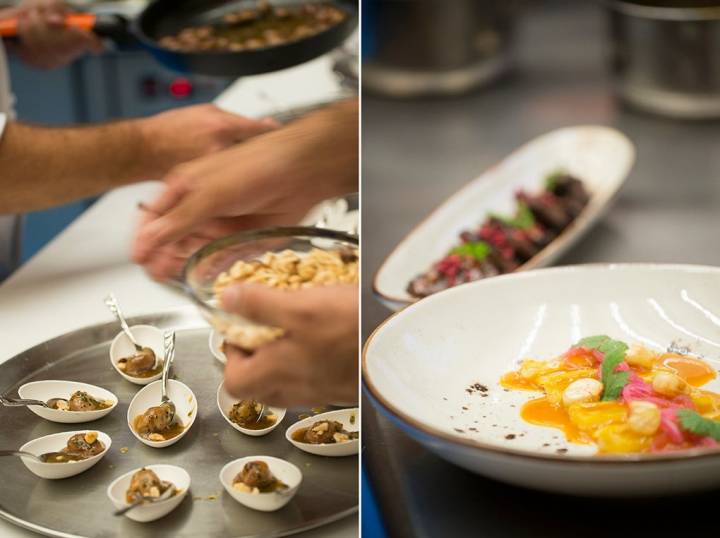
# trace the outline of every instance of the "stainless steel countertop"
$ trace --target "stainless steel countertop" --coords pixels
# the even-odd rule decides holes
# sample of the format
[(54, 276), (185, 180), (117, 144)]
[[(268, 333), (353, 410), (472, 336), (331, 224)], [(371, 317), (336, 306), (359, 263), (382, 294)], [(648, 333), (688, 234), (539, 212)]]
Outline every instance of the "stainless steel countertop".
[[(420, 219), (452, 193), (527, 140), (558, 127), (581, 124), (602, 124), (616, 127), (629, 136), (637, 146), (637, 163), (619, 197), (602, 221), (559, 263), (620, 262), (675, 262), (720, 265), (717, 234), (720, 229), (720, 123), (684, 123), (655, 117), (623, 108), (613, 99), (605, 65), (605, 21), (601, 9), (592, 2), (550, 2), (525, 14), (518, 30), (518, 63), (514, 74), (489, 88), (464, 97), (403, 102), (365, 95), (363, 102), (363, 333), (365, 337), (390, 313), (372, 296), (369, 286), (376, 269), (394, 246)], [(711, 510), (712, 495), (670, 500), (648, 500), (629, 503), (567, 499), (506, 486), (472, 474), (441, 460), (401, 433), (387, 419), (374, 412), (366, 398), (363, 415), (364, 461), (390, 536), (454, 536), (513, 537), (562, 536), (607, 537), (621, 520), (624, 534), (631, 530), (639, 536), (698, 535), (706, 526), (702, 518), (677, 518), (683, 510)], [(558, 517), (563, 506), (570, 515)]]

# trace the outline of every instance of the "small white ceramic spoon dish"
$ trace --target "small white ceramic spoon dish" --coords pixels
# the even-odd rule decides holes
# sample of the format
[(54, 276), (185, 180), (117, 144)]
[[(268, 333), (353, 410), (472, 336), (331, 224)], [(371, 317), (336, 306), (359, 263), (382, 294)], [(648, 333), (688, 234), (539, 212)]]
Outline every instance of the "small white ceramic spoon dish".
[(57, 433), (38, 438), (25, 443), (19, 450), (24, 452), (28, 452), (37, 456), (51, 452), (58, 452), (67, 446), (67, 442), (73, 435), (77, 434), (96, 431), (98, 435), (98, 440), (102, 442), (105, 448), (101, 453), (84, 460), (64, 463), (44, 463), (29, 457), (21, 457), (24, 464), (31, 472), (41, 478), (48, 479), (62, 479), (77, 475), (89, 469), (99, 462), (108, 452), (112, 443), (111, 439), (106, 433), (95, 430), (81, 430)]
[(360, 422), (359, 411), (357, 408), (350, 408), (331, 411), (312, 416), (299, 421), (290, 426), (286, 431), (286, 438), (291, 444), (304, 451), (316, 455), (334, 457), (348, 456), (357, 454), (359, 450), (359, 439), (353, 439), (346, 442), (321, 444), (314, 444), (297, 441), (293, 438), (293, 434), (300, 429), (309, 427), (316, 422), (326, 420), (339, 422), (343, 424), (343, 428), (349, 432), (354, 432), (358, 431)]
[[(142, 522), (148, 522), (156, 520), (167, 515), (180, 505), (187, 494), (191, 484), (190, 475), (182, 468), (177, 466), (164, 464), (147, 465), (144, 468), (151, 470), (163, 481), (171, 482), (175, 487), (177, 493), (168, 499), (158, 502), (142, 504), (128, 511), (124, 515), (133, 521)], [(132, 476), (142, 468), (137, 468), (115, 479), (107, 488), (107, 495), (117, 510), (127, 507), (126, 493), (130, 485)]]
[[(135, 348), (125, 333), (121, 331), (112, 341), (110, 349), (110, 358), (113, 368), (124, 378), (132, 383), (139, 385), (147, 385), (159, 379), (162, 374), (161, 370), (155, 375), (148, 377), (137, 377), (128, 375), (118, 367), (118, 363), (121, 359), (133, 356), (136, 352)], [(132, 334), (141, 346), (150, 348), (160, 360), (164, 360), (164, 335), (163, 331), (155, 327), (147, 325), (136, 325), (130, 327)]]
[(212, 328), (209, 335), (209, 347), (212, 354), (217, 360), (223, 364), (227, 363), (227, 359), (222, 349), (222, 347), (224, 340), (223, 336), (219, 332)]
[(74, 411), (53, 409), (37, 405), (27, 406), (29, 410), (48, 421), (60, 423), (82, 423), (97, 420), (109, 414), (118, 404), (118, 398), (110, 391), (90, 384), (72, 381), (58, 380), (41, 380), (22, 385), (18, 390), (19, 398), (38, 400), (46, 402), (53, 398), (69, 399), (72, 394), (77, 391), (83, 391), (97, 400), (111, 402), (111, 406), (105, 409), (89, 411)]
[(260, 429), (250, 429), (241, 426), (231, 420), (228, 413), (239, 400), (229, 395), (224, 389), (222, 382), (217, 391), (217, 406), (225, 420), (235, 429), (249, 436), (263, 436), (268, 434), (279, 426), (286, 414), (286, 409), (277, 407), (267, 406), (265, 413), (273, 415), (276, 417), (275, 423), (266, 428)]
[(131, 401), (128, 409), (127, 418), (128, 426), (136, 438), (148, 446), (155, 448), (162, 448), (173, 445), (185, 436), (194, 423), (197, 416), (197, 401), (195, 395), (188, 386), (177, 380), (169, 379), (167, 383), (168, 396), (175, 405), (175, 421), (179, 421), (183, 426), (183, 431), (176, 436), (162, 441), (152, 441), (140, 436), (136, 431), (134, 427), (135, 418), (142, 415), (151, 407), (159, 406), (161, 402), (161, 381), (154, 382), (140, 390)]
[[(230, 496), (243, 505), (255, 510), (270, 512), (278, 510), (290, 502), (297, 492), (302, 481), (302, 474), (299, 468), (291, 463), (278, 458), (267, 456), (249, 456), (234, 460), (223, 467), (219, 474), (219, 478), (223, 486)], [(288, 489), (265, 493), (249, 493), (241, 491), (233, 487), (233, 480), (242, 470), (245, 464), (252, 461), (262, 461), (267, 463), (271, 473), (279, 480), (287, 485)]]

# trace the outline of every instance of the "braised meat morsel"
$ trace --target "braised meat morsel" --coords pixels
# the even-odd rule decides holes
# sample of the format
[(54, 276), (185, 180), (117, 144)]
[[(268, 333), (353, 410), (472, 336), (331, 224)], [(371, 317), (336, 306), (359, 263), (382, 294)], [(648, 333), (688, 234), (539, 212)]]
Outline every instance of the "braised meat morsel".
[(252, 461), (245, 464), (241, 472), (234, 478), (233, 483), (234, 488), (247, 493), (266, 493), (287, 488), (287, 485), (278, 480), (272, 473), (267, 463), (260, 461)]
[(536, 195), (521, 191), (516, 193), (517, 210), (513, 216), (490, 214), (482, 224), (475, 229), (462, 231), (459, 238), (460, 242), (426, 272), (418, 276), (409, 283), (407, 290), (412, 296), (421, 298), (457, 285), (511, 272), (530, 260), (559, 235), (580, 215), (590, 200), (590, 196), (581, 181), (563, 172), (557, 172), (546, 177), (544, 189)]
[(234, 404), (228, 415), (231, 421), (246, 429), (258, 430), (267, 428), (273, 425), (277, 421), (277, 417), (271, 413), (260, 417), (262, 409), (262, 404), (252, 400), (243, 400)]
[(330, 4), (320, 3), (311, 3), (291, 6), (273, 7), (266, 1), (260, 1), (254, 9), (246, 9), (226, 14), (221, 24), (185, 28), (175, 35), (166, 36), (160, 39), (160, 44), (169, 49), (188, 52), (197, 51), (238, 51), (258, 49), (282, 44), (315, 35), (336, 25), (346, 19), (346, 14), (340, 9)]
[(162, 364), (160, 360), (156, 367), (156, 356), (152, 349), (143, 346), (141, 351), (129, 357), (118, 360), (118, 368), (128, 375), (135, 377), (150, 377), (158, 373), (162, 370)]
[(75, 391), (67, 401), (55, 398), (48, 400), (48, 404), (51, 408), (64, 411), (83, 412), (106, 409), (112, 406), (112, 401), (99, 400), (93, 397), (86, 392), (82, 391)]
[(149, 469), (143, 468), (132, 476), (129, 488), (126, 492), (126, 502), (132, 503), (141, 498), (146, 497), (159, 497), (170, 488), (174, 489), (174, 485), (169, 482), (160, 480), (156, 473)]
[(43, 454), (39, 457), (47, 463), (65, 463), (85, 460), (101, 453), (105, 450), (105, 446), (98, 438), (98, 433), (93, 431), (73, 435), (69, 439), (66, 446), (59, 452), (52, 452)]
[(184, 427), (177, 421), (174, 418), (169, 407), (164, 405), (150, 407), (143, 414), (136, 417), (133, 424), (136, 432), (142, 437), (152, 441), (162, 441), (170, 439), (176, 436), (183, 431)]
[(329, 421), (325, 420), (316, 422), (307, 428), (302, 428), (293, 433), (293, 439), (297, 441), (312, 444), (329, 444), (346, 442), (358, 438), (359, 432), (349, 432), (344, 429), (342, 423), (335, 421)]

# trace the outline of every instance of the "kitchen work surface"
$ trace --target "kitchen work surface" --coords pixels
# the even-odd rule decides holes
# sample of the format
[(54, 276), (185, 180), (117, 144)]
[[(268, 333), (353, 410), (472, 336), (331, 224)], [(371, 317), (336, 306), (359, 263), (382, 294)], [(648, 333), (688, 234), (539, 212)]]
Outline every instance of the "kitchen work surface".
[[(294, 447), (285, 437), (285, 430), (300, 418), (313, 413), (308, 409), (290, 409), (276, 429), (262, 437), (248, 436), (232, 428), (223, 417), (216, 403), (217, 388), (222, 381), (222, 367), (208, 349), (208, 328), (193, 306), (177, 310), (129, 319), (129, 325), (150, 325), (177, 333), (176, 352), (170, 375), (190, 387), (197, 400), (189, 405), (197, 408), (197, 417), (185, 436), (174, 445), (164, 448), (147, 447), (134, 437), (127, 424), (128, 404), (141, 387), (124, 380), (111, 366), (109, 360), (110, 341), (119, 331), (118, 323), (112, 322), (93, 326), (65, 335), (22, 353), (4, 364), (0, 393), (14, 397), (20, 384), (45, 379), (64, 379), (91, 383), (111, 391), (121, 402), (108, 416), (94, 422), (71, 425), (52, 423), (32, 414), (25, 408), (0, 408), (0, 421), (3, 425), (2, 446), (12, 448), (14, 443), (60, 432), (86, 429), (101, 431), (111, 436), (112, 444), (107, 455), (96, 465), (80, 475), (62, 480), (42, 480), (30, 473), (18, 458), (6, 459), (0, 469), (0, 483), (13, 486), (0, 488), (0, 515), (26, 527), (53, 535), (150, 537), (155, 535), (223, 537), (282, 536), (322, 525), (356, 512), (358, 500), (358, 461), (357, 457), (333, 458), (313, 456)], [(118, 476), (149, 464), (168, 464), (183, 467), (190, 475), (192, 482), (189, 493), (176, 510), (155, 522), (144, 524), (110, 516), (113, 508), (105, 494), (106, 487)], [(235, 458), (249, 456), (274, 456), (293, 463), (303, 473), (301, 488), (287, 506), (276, 512), (258, 512), (242, 506), (224, 491), (218, 476), (221, 468)], [(178, 416), (181, 423), (189, 421), (185, 416)], [(185, 402), (175, 402), (180, 409)]]
[[(138, 217), (137, 202), (151, 200), (161, 186), (157, 183), (149, 182), (116, 190), (103, 197), (0, 286), (0, 363), (44, 341), (84, 327), (112, 321), (112, 316), (102, 300), (109, 291), (114, 292), (121, 304), (125, 315), (130, 317), (166, 311), (190, 305), (186, 297), (149, 279), (140, 268), (129, 261), (130, 244)], [(239, 80), (217, 99), (218, 105), (228, 110), (254, 117), (269, 115), (283, 110), (330, 99), (339, 92), (339, 84), (331, 71), (332, 59), (327, 55), (307, 64), (274, 74), (262, 75), (262, 85), (253, 78)], [(354, 514), (333, 523), (305, 532), (301, 535), (316, 538), (346, 538), (358, 535), (358, 516)], [(0, 537), (5, 538), (27, 538), (39, 535), (0, 519)], [(118, 536), (124, 521), (119, 519), (116, 533), (104, 533), (107, 538)], [(14, 490), (14, 484), (1, 482), (0, 495), (7, 489)], [(19, 446), (27, 440), (16, 435), (13, 444)], [(5, 381), (3, 368), (0, 364), (0, 380)], [(216, 367), (208, 352), (209, 366)], [(97, 518), (108, 518), (107, 512), (102, 512)], [(16, 464), (4, 458), (3, 465)], [(288, 87), (295, 89), (292, 97), (288, 93)], [(109, 511), (111, 502), (105, 498)]]
[[(622, 131), (637, 146), (637, 161), (615, 203), (593, 229), (557, 264), (605, 262), (667, 262), (720, 265), (717, 236), (720, 219), (720, 123), (678, 122), (625, 109), (614, 100), (606, 67), (605, 19), (598, 4), (587, 2), (549, 2), (525, 14), (518, 28), (517, 61), (513, 74), (489, 88), (458, 98), (400, 101), (365, 95), (363, 105), (363, 283), (363, 338), (391, 313), (373, 296), (369, 285), (376, 270), (398, 242), (437, 205), (522, 144), (550, 130), (573, 125), (603, 124)], [(376, 411), (364, 399), (363, 436), (373, 441), (364, 447), (364, 463), (389, 536), (577, 537), (604, 537), (619, 533), (641, 537), (681, 535), (698, 536), (707, 530), (702, 518), (676, 517), (684, 513), (706, 513), (713, 509), (715, 494), (631, 501), (606, 501), (545, 494), (504, 485), (460, 469), (419, 446)], [(498, 323), (502, 323), (502, 308), (498, 306)]]

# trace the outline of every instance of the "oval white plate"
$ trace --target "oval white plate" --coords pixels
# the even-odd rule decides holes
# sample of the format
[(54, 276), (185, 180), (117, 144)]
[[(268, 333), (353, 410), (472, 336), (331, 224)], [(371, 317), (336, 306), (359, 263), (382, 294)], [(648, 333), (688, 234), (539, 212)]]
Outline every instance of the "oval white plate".
[[(165, 516), (181, 504), (187, 494), (191, 484), (190, 475), (182, 468), (175, 465), (157, 464), (145, 466), (144, 468), (154, 471), (161, 480), (171, 482), (179, 492), (171, 498), (156, 503), (141, 505), (127, 512), (125, 516), (132, 520), (139, 522), (150, 522)], [(129, 505), (125, 499), (126, 492), (130, 485), (132, 476), (142, 468), (137, 468), (115, 479), (107, 488), (107, 495), (117, 510)]]
[(282, 408), (269, 406), (268, 410), (272, 414), (276, 415), (277, 419), (273, 425), (267, 428), (256, 430), (244, 428), (234, 422), (229, 418), (228, 413), (232, 406), (240, 400), (232, 397), (224, 390), (224, 384), (221, 383), (217, 391), (217, 396), (216, 400), (218, 408), (225, 419), (233, 428), (249, 436), (262, 436), (266, 435), (275, 429), (282, 421), (286, 413), (286, 409)]
[(291, 435), (299, 429), (311, 426), (313, 423), (324, 420), (331, 420), (341, 422), (345, 430), (351, 432), (359, 431), (360, 417), (358, 408), (351, 408), (326, 412), (309, 417), (299, 421), (290, 426), (286, 431), (286, 438), (291, 444), (304, 451), (313, 454), (322, 456), (337, 457), (353, 455), (358, 453), (359, 449), (359, 438), (342, 443), (313, 444), (295, 441)]
[(25, 399), (35, 399), (43, 401), (47, 401), (52, 398), (63, 398), (68, 399), (75, 391), (85, 391), (91, 396), (99, 400), (113, 401), (112, 406), (106, 409), (91, 411), (65, 411), (37, 406), (27, 406), (33, 413), (49, 421), (60, 423), (81, 423), (97, 420), (109, 414), (118, 404), (118, 398), (108, 390), (92, 385), (80, 382), (60, 380), (43, 380), (24, 384), (18, 390), (19, 397)]
[(552, 131), (525, 144), (505, 159), (468, 184), (438, 207), (401, 241), (380, 267), (374, 278), (373, 288), (380, 301), (392, 310), (398, 310), (418, 300), (405, 290), (410, 280), (425, 271), (454, 245), (460, 232), (477, 226), (489, 211), (508, 213), (514, 209), (514, 192), (522, 188), (535, 193), (542, 187), (544, 176), (558, 169), (565, 170), (582, 180), (591, 194), (591, 200), (580, 216), (556, 239), (519, 269), (526, 270), (547, 266), (568, 249), (596, 222), (622, 185), (634, 163), (635, 151), (633, 144), (619, 131), (603, 126), (579, 126)]
[[(364, 385), (376, 405), (398, 426), (438, 455), (470, 470), (506, 482), (527, 487), (573, 494), (613, 496), (670, 494), (720, 486), (720, 451), (704, 449), (664, 454), (594, 456), (595, 447), (567, 443), (559, 430), (530, 425), (519, 417), (521, 405), (539, 393), (503, 390), (498, 383), (502, 374), (516, 368), (520, 360), (529, 357), (548, 359), (561, 353), (583, 336), (602, 334), (662, 351), (672, 343), (686, 345), (718, 367), (720, 348), (720, 268), (676, 265), (631, 264), (627, 265), (593, 265), (541, 270), (497, 277), (441, 292), (414, 304), (387, 320), (366, 342), (362, 362)], [(487, 386), (486, 392), (466, 390), (477, 383)], [(715, 380), (705, 387), (719, 392), (720, 381)]]
[[(250, 508), (261, 511), (275, 511), (286, 505), (296, 494), (302, 481), (302, 474), (299, 468), (285, 460), (268, 456), (248, 456), (233, 461), (225, 465), (220, 472), (219, 478), (223, 486), (230, 496), (242, 504)], [(242, 492), (235, 489), (232, 484), (234, 477), (241, 472), (245, 464), (257, 460), (263, 461), (268, 464), (270, 470), (277, 479), (288, 485), (288, 490), (276, 492), (255, 494)]]
[(194, 423), (197, 416), (197, 401), (193, 392), (184, 383), (169, 378), (167, 388), (168, 396), (175, 405), (176, 409), (176, 417), (184, 426), (184, 430), (178, 435), (168, 440), (162, 441), (151, 441), (142, 437), (134, 430), (133, 423), (135, 417), (143, 414), (148, 408), (159, 405), (161, 401), (161, 381), (154, 382), (140, 390), (131, 401), (128, 409), (127, 418), (128, 426), (136, 438), (148, 446), (156, 448), (162, 448), (173, 445), (185, 436)]
[(209, 335), (209, 340), (208, 342), (210, 350), (212, 354), (217, 360), (223, 364), (227, 363), (227, 359), (221, 348), (224, 340), (223, 336), (219, 332), (212, 328)]
[(99, 454), (78, 462), (58, 463), (42, 463), (28, 457), (21, 457), (22, 461), (29, 470), (40, 478), (49, 479), (61, 479), (77, 475), (89, 469), (99, 462), (108, 452), (112, 443), (111, 439), (106, 433), (96, 430), (81, 430), (57, 433), (38, 438), (25, 443), (19, 450), (28, 452), (39, 456), (44, 453), (61, 451), (67, 444), (68, 439), (76, 434), (91, 431), (97, 431), (99, 440), (104, 444), (105, 450)]
[[(124, 378), (132, 383), (139, 385), (147, 385), (160, 378), (162, 373), (146, 378), (135, 377), (128, 375), (118, 368), (117, 364), (120, 359), (132, 356), (135, 352), (135, 348), (124, 332), (120, 332), (112, 341), (110, 349), (110, 358), (113, 368)], [(138, 343), (142, 346), (151, 348), (157, 357), (164, 359), (164, 336), (163, 331), (155, 327), (147, 325), (137, 325), (130, 327), (131, 332)]]

